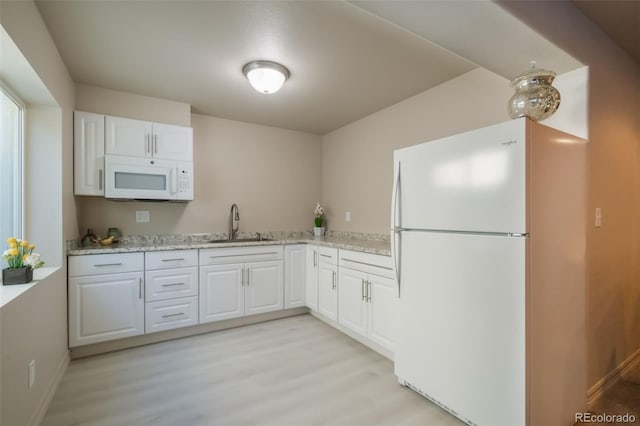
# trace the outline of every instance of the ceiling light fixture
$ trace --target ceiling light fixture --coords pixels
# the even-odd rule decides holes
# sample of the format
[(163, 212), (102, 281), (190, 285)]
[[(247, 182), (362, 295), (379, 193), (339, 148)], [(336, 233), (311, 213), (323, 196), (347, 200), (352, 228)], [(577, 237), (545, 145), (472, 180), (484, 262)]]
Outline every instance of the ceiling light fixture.
[(252, 61), (243, 66), (242, 71), (254, 88), (259, 92), (266, 94), (274, 93), (278, 91), (289, 77), (290, 73), (288, 69), (282, 65), (271, 61)]

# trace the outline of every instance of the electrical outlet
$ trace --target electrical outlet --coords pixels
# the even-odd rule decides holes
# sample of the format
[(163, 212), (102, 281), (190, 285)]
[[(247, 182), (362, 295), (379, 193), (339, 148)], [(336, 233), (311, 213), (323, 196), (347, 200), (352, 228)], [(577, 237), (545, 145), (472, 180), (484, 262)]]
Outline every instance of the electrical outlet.
[(34, 385), (36, 376), (36, 369), (35, 360), (31, 360), (28, 365), (28, 388), (30, 389)]
[(599, 228), (600, 227), (602, 226), (602, 213), (601, 208), (596, 208), (595, 211), (595, 227)]
[(351, 220), (351, 212), (349, 211), (347, 211), (345, 217), (346, 222), (350, 222)]
[(139, 223), (146, 223), (150, 222), (150, 215), (149, 211), (136, 211), (136, 222)]

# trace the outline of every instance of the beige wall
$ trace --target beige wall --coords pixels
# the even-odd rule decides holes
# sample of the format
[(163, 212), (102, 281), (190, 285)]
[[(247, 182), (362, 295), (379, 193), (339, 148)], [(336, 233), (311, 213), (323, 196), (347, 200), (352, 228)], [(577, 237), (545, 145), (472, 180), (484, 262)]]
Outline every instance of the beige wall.
[(191, 126), (191, 113), (189, 104), (118, 91), (82, 84), (75, 84), (75, 109), (83, 111), (155, 122), (185, 126)]
[[(64, 240), (77, 234), (75, 203), (70, 191), (72, 187), (72, 157), (74, 89), (73, 83), (33, 1), (0, 2), (0, 23), (42, 82), (37, 87), (44, 87), (49, 92), (41, 98), (53, 98), (57, 106), (28, 105), (33, 121), (27, 126), (26, 141), (30, 145), (25, 155), (28, 166), (26, 172), (26, 185), (29, 190), (26, 202), (26, 236), (42, 246), (51, 257), (47, 259), (51, 265), (61, 265), (60, 269), (43, 282), (2, 308), (0, 314), (0, 423), (4, 426), (24, 426), (38, 421), (38, 416), (42, 414), (68, 356), (67, 342), (66, 263), (64, 259)], [(30, 390), (27, 386), (27, 367), (30, 360), (36, 360), (36, 382)], [(30, 92), (30, 88), (19, 88), (17, 92)], [(42, 191), (48, 191), (46, 198)]]
[[(589, 272), (588, 313), (588, 350), (589, 360), (588, 383), (594, 385), (640, 349), (640, 244), (640, 170), (640, 65), (618, 47), (603, 33), (568, 2), (548, 2), (542, 5), (530, 2), (501, 2), (503, 7), (577, 59), (589, 66), (589, 97), (588, 118), (589, 132), (590, 184), (588, 220)], [(601, 229), (593, 227), (593, 213), (596, 206), (602, 208), (603, 222)]]
[[(237, 203), (240, 211), (240, 231), (259, 231), (308, 230), (312, 227), (313, 209), (320, 196), (320, 137), (305, 133), (193, 114), (190, 121), (194, 130), (194, 151), (195, 185), (194, 201), (187, 203), (119, 202), (96, 197), (77, 197), (80, 224), (83, 230), (89, 227), (95, 228), (96, 232), (104, 234), (109, 226), (117, 226), (126, 234), (226, 232), (228, 228), (229, 209), (232, 203)], [(149, 210), (151, 219), (149, 224), (135, 223), (135, 210)]]
[[(393, 167), (393, 150), (507, 120), (506, 102), (512, 93), (507, 81), (503, 78), (486, 70), (479, 68), (396, 104), (323, 136), (322, 187), (322, 199), (327, 210), (328, 229), (357, 232), (388, 233), (390, 225), (390, 207)], [(351, 222), (344, 221), (346, 211), (351, 211)]]

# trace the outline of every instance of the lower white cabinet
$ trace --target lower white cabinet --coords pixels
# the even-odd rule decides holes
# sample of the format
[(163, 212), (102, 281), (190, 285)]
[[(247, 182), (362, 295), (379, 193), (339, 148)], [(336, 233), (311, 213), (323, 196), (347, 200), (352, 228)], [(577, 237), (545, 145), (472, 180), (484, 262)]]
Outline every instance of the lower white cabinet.
[(396, 336), (395, 321), (397, 316), (398, 302), (397, 290), (393, 276), (391, 258), (346, 250), (340, 250), (339, 283), (339, 323), (344, 326), (383, 347), (393, 352)]
[(198, 296), (192, 296), (190, 297), (178, 298), (146, 303), (145, 310), (145, 333), (149, 333), (166, 330), (198, 324)]
[(386, 349), (393, 352), (396, 333), (395, 324), (398, 307), (398, 296), (390, 257), (315, 245), (294, 244), (179, 250), (150, 252), (70, 256), (68, 261), (69, 285), (69, 346), (73, 347), (216, 321), (304, 306), (341, 325)]
[(174, 250), (169, 251), (145, 252), (145, 334), (198, 324), (198, 250)]
[(319, 268), (319, 247), (315, 245), (308, 245), (306, 249), (305, 292), (305, 303), (307, 307), (313, 311), (318, 311), (318, 290)]
[(283, 246), (257, 246), (255, 247), (243, 247), (200, 250), (200, 323), (204, 323), (243, 316), (274, 311), (284, 309)]
[(338, 273), (337, 258), (338, 250), (334, 248), (319, 247), (318, 304), (318, 312), (335, 321), (338, 321)]
[(284, 247), (284, 265), (285, 269), (284, 276), (284, 308), (286, 309), (305, 306), (305, 297), (306, 287), (305, 283), (306, 275), (306, 244), (298, 244), (296, 245), (288, 245)]
[(69, 275), (68, 286), (69, 308), (69, 346), (73, 347), (143, 334), (144, 330), (144, 289), (143, 276), (144, 258), (142, 253), (128, 253), (126, 254), (115, 254), (76, 256), (69, 258)]

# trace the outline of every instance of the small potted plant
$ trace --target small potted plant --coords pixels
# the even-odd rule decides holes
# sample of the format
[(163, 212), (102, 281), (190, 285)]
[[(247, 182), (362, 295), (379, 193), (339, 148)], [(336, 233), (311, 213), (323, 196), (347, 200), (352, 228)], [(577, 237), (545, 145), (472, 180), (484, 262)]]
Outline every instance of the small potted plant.
[(33, 276), (33, 270), (40, 267), (44, 264), (38, 253), (34, 253), (35, 245), (31, 244), (27, 241), (9, 237), (7, 243), (9, 248), (4, 251), (2, 257), (7, 263), (9, 267), (2, 270), (2, 281), (3, 285), (20, 284), (32, 282)]
[(324, 219), (324, 208), (318, 202), (315, 208), (314, 213), (315, 217), (314, 220), (314, 236), (324, 236), (325, 232)]

